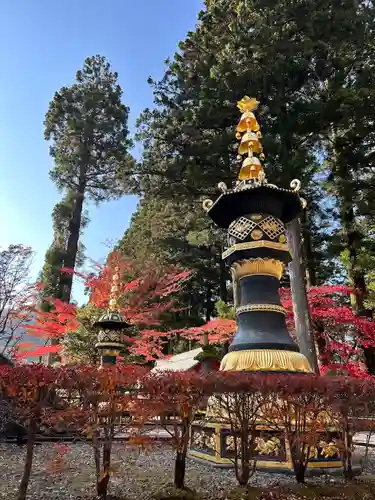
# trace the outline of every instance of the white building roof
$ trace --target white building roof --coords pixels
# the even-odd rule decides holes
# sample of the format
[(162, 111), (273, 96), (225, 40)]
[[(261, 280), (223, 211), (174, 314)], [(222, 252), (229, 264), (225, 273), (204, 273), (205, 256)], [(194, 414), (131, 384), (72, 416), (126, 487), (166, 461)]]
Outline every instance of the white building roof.
[(186, 371), (194, 367), (199, 364), (199, 360), (193, 359), (202, 352), (202, 348), (198, 348), (193, 350), (184, 352), (180, 354), (172, 356), (172, 357), (166, 360), (160, 360), (156, 361), (154, 368), (152, 370), (153, 373), (157, 372), (166, 371)]

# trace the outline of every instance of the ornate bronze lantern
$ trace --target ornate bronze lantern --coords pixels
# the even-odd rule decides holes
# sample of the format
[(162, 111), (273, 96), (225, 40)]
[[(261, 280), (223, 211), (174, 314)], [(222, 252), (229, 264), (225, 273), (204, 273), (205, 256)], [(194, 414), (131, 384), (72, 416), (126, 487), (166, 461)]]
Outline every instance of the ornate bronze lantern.
[[(300, 181), (294, 179), (287, 190), (267, 182), (261, 162), (264, 158), (260, 128), (254, 113), (259, 103), (254, 99), (245, 97), (237, 104), (242, 114), (235, 136), (239, 141), (239, 158), (245, 155), (237, 180), (233, 188), (229, 188), (222, 181), (218, 186), (222, 193), (216, 201), (205, 200), (203, 206), (208, 215), (217, 226), (227, 231), (227, 246), (222, 257), (232, 272), (237, 330), (227, 353), (222, 360), (220, 370), (227, 371), (313, 373), (312, 369), (307, 359), (300, 351), (287, 329), (285, 317), (286, 312), (281, 303), (278, 291), (285, 266), (291, 259), (287, 242), (285, 225), (297, 217), (306, 204), (305, 200), (299, 196)], [(207, 424), (203, 429), (201, 424), (193, 425), (190, 450), (190, 455), (218, 466), (232, 466), (231, 453), (231, 430), (216, 422)], [(256, 459), (259, 469), (282, 471), (291, 470), (292, 466), (289, 444), (284, 438), (274, 437), (271, 432)], [(310, 463), (309, 468), (322, 469), (332, 469), (341, 467), (340, 457), (336, 456), (329, 459), (322, 457)], [(273, 445), (277, 442), (277, 454)], [(257, 438), (260, 442), (265, 436)], [(272, 448), (272, 454), (266, 451)]]
[(119, 310), (118, 304), (119, 286), (119, 282), (120, 278), (119, 273), (119, 268), (116, 267), (113, 281), (108, 309), (93, 326), (99, 330), (97, 342), (95, 347), (99, 350), (101, 357), (101, 365), (115, 364), (117, 357), (126, 346), (126, 344), (123, 339), (124, 330), (130, 328), (131, 324), (126, 321)]

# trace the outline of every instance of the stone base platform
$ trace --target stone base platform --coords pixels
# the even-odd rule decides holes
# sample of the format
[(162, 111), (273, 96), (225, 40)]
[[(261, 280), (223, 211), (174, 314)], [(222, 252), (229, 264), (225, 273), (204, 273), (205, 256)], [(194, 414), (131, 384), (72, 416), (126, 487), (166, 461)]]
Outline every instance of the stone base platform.
[[(211, 466), (225, 468), (232, 468), (234, 463), (234, 441), (229, 429), (222, 425), (217, 423), (208, 423), (198, 422), (193, 424), (191, 434), (189, 456), (194, 459)], [(293, 468), (290, 451), (289, 443), (278, 433), (268, 429), (259, 431), (259, 436), (257, 442), (258, 453), (254, 458), (257, 462), (257, 470), (262, 471), (278, 473), (293, 473)], [(342, 463), (338, 453), (333, 456), (324, 456), (324, 449), (316, 449), (316, 458), (312, 458), (308, 465), (307, 475), (335, 474), (342, 474)], [(356, 473), (360, 475), (361, 469), (358, 459), (355, 467)], [(336, 437), (332, 431), (330, 439), (334, 439)]]

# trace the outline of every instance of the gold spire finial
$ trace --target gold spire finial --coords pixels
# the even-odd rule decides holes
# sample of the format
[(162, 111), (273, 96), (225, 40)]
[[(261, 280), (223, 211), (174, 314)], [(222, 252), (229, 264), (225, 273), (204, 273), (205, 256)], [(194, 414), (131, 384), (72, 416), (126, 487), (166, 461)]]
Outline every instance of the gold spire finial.
[(251, 98), (247, 96), (244, 96), (241, 100), (237, 102), (237, 107), (240, 109), (241, 113), (245, 113), (247, 111), (253, 111), (257, 109), (260, 102), (255, 99), (256, 98)]
[(244, 160), (238, 176), (239, 181), (251, 180), (261, 182), (265, 181), (264, 171), (260, 161), (253, 153), (259, 154), (259, 159), (264, 159), (263, 149), (260, 141), (261, 135), (259, 125), (253, 112), (257, 109), (259, 102), (257, 99), (246, 96), (237, 102), (237, 106), (242, 113), (241, 118), (236, 130), (236, 138), (241, 141), (238, 149), (239, 157), (246, 154), (247, 156)]
[(117, 265), (115, 268), (115, 273), (112, 278), (112, 284), (110, 293), (109, 308), (112, 312), (118, 308), (119, 288), (119, 282), (120, 278), (119, 273), (119, 268)]

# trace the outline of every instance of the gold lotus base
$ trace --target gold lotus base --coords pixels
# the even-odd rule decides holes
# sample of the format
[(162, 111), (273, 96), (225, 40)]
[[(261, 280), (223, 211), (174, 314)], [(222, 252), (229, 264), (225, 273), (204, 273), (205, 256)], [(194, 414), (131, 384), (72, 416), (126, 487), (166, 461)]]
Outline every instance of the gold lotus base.
[[(230, 430), (224, 425), (216, 423), (205, 423), (203, 427), (200, 421), (193, 423), (191, 434), (189, 456), (212, 466), (226, 468), (234, 467), (233, 454), (230, 449)], [(293, 467), (288, 440), (283, 439), (279, 439), (280, 447), (274, 454), (267, 454), (260, 452), (258, 456), (254, 457), (257, 462), (257, 470), (263, 470), (275, 473), (293, 473)], [(338, 456), (329, 458), (323, 456), (312, 460), (308, 463), (308, 474), (332, 473), (335, 471), (342, 472), (342, 462)], [(267, 428), (260, 429), (263, 438), (267, 432)], [(273, 434), (270, 430), (268, 438), (272, 440)], [(200, 437), (196, 441), (196, 436)]]
[(287, 371), (303, 373), (312, 373), (313, 371), (306, 357), (301, 353), (289, 351), (264, 349), (253, 350), (235, 351), (227, 353), (224, 357), (221, 363), (220, 370), (225, 371), (274, 371), (283, 372)]
[(235, 275), (239, 279), (254, 275), (259, 275), (270, 276), (275, 277), (280, 280), (283, 274), (284, 268), (285, 267), (283, 262), (279, 260), (275, 259), (257, 258), (251, 259), (245, 259), (237, 261), (232, 264), (232, 269)]

